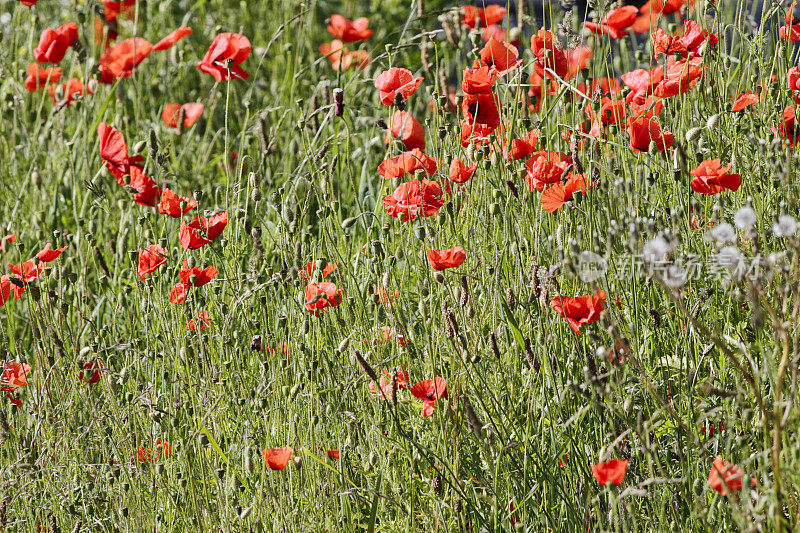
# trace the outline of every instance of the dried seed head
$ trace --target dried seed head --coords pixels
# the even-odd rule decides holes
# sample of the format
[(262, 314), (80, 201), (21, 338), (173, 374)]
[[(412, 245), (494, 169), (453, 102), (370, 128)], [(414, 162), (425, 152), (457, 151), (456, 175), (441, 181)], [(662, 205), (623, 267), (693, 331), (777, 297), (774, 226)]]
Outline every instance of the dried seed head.
[(392, 387), (390, 397), (389, 399), (392, 405), (397, 405), (398, 378), (398, 371), (395, 369), (392, 374)]
[(177, 125), (177, 134), (182, 135), (185, 126), (186, 112), (185, 108), (183, 106), (179, 109)]
[(42, 182), (41, 175), (38, 169), (39, 168), (34, 168), (31, 174), (31, 180), (33, 184), (36, 188), (41, 188), (42, 184)]
[(482, 424), (479, 419), (473, 407), (467, 399), (465, 402), (465, 411), (468, 423), (469, 428), (477, 437), (482, 438), (483, 434), (482, 428)]
[(339, 344), (337, 348), (338, 353), (344, 353), (342, 352), (346, 351), (349, 346), (349, 340), (348, 338), (344, 338)]
[(506, 302), (509, 309), (513, 311), (515, 309), (516, 305), (516, 301), (515, 296), (513, 290), (509, 287), (506, 291)]
[(357, 361), (369, 378), (377, 383), (379, 380), (378, 376), (375, 371), (364, 358), (358, 350), (355, 350), (354, 353)]
[(259, 138), (262, 150), (264, 154), (267, 154), (269, 150), (269, 140), (268, 129), (266, 121), (264, 117), (258, 117), (258, 128)]
[(333, 91), (333, 95), (335, 110), (335, 116), (340, 117), (343, 115), (345, 106), (344, 101), (344, 96), (342, 88), (335, 88)]
[(433, 491), (436, 496), (441, 496), (443, 487), (442, 486), (442, 477), (440, 473), (435, 474), (433, 479), (432, 484)]
[(650, 313), (653, 323), (655, 327), (660, 327), (661, 325), (661, 315), (660, 313), (657, 309), (653, 308), (650, 311)]
[(469, 290), (467, 277), (466, 275), (462, 275), (460, 280), (461, 284), (461, 292), (459, 304), (463, 307), (467, 307), (470, 303), (470, 294)]
[(260, 351), (262, 348), (262, 339), (261, 335), (254, 335), (251, 340), (250, 347), (251, 351)]
[(149, 134), (149, 144), (150, 158), (156, 160), (158, 153), (158, 140), (154, 129), (150, 129)]
[(529, 364), (534, 371), (534, 372), (538, 373), (540, 368), (540, 364), (535, 354), (532, 349), (530, 339), (526, 337), (524, 344), (526, 358)]
[(82, 524), (82, 517), (79, 517), (76, 522), (74, 527), (73, 528), (71, 533), (77, 533), (81, 530)]
[(500, 360), (500, 353), (499, 348), (497, 342), (497, 337), (495, 332), (491, 332), (489, 340), (490, 351), (496, 359)]

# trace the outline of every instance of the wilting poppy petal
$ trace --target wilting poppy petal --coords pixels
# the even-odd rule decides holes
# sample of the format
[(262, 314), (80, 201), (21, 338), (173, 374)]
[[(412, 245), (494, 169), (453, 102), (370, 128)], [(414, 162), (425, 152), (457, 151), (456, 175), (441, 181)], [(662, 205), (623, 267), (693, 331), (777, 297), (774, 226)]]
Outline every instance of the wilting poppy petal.
[(168, 49), (175, 45), (178, 41), (187, 36), (192, 34), (193, 32), (192, 28), (184, 26), (183, 25), (166, 36), (153, 46), (153, 51), (163, 51)]

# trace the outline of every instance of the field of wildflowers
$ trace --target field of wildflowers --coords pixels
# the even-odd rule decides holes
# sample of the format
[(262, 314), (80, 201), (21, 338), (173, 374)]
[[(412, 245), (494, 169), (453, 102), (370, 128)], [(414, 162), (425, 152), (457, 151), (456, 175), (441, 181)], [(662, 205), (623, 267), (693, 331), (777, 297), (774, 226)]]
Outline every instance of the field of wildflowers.
[(800, 121), (800, 8), (787, 1), (709, 0), (589, 1), (586, 13), (571, 0), (488, 2), (381, 0), (226, 2), (222, 0), (0, 0), (0, 531), (791, 531), (800, 527), (800, 466), (798, 372), (800, 361)]

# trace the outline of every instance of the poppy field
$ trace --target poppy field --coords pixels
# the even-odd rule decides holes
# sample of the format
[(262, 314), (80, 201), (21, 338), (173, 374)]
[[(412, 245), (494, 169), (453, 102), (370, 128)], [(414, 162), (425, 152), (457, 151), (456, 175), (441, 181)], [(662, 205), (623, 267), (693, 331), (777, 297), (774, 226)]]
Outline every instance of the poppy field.
[(403, 0), (226, 2), (219, 0), (0, 0), (0, 531), (793, 531), (800, 525), (799, 367), (800, 361), (800, 121), (800, 7), (787, 1), (707, 0), (591, 1), (585, 14), (574, 1), (481, 2)]

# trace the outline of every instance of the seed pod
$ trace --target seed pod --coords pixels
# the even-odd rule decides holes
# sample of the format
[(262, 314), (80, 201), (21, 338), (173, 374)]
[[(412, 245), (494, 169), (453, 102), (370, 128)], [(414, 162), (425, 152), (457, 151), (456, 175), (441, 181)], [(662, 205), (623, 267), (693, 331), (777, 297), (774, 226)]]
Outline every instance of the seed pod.
[(349, 340), (348, 338), (344, 338), (340, 343), (337, 348), (338, 353), (344, 353), (342, 352), (346, 351), (349, 346)]
[(392, 374), (392, 387), (390, 397), (389, 399), (392, 405), (397, 405), (398, 378), (398, 372), (396, 369)]
[(375, 371), (363, 357), (358, 350), (354, 350), (356, 360), (371, 380), (377, 382), (379, 381), (378, 377)]
[(506, 179), (506, 184), (512, 194), (515, 198), (518, 198), (518, 190), (513, 180), (512, 179), (508, 179), (507, 181)]
[(179, 110), (178, 116), (177, 127), (177, 134), (182, 135), (184, 130), (186, 117), (186, 110), (182, 105)]

